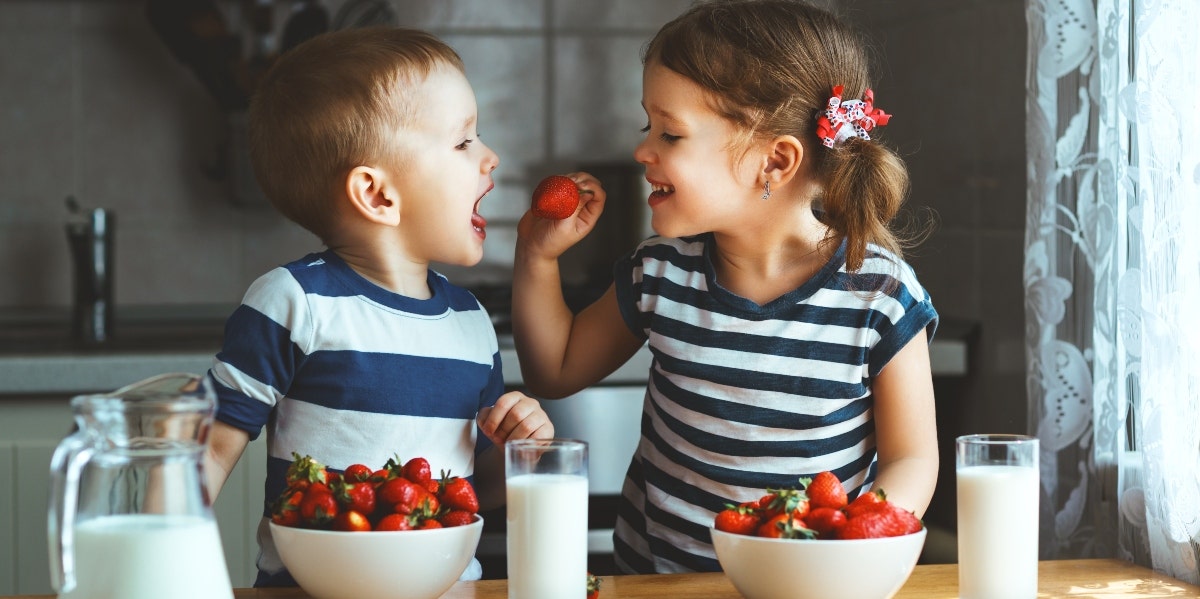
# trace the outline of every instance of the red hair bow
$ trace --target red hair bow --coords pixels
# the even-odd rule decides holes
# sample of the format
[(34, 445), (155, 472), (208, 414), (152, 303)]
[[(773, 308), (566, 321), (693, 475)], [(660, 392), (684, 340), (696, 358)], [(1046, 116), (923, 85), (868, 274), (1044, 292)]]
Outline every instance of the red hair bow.
[(867, 88), (861, 100), (842, 100), (844, 85), (833, 86), (833, 94), (830, 98), (826, 109), (819, 114), (817, 126), (817, 134), (825, 146), (831, 148), (848, 138), (856, 136), (866, 140), (871, 140), (867, 132), (878, 126), (887, 125), (891, 116), (873, 105), (873, 91)]

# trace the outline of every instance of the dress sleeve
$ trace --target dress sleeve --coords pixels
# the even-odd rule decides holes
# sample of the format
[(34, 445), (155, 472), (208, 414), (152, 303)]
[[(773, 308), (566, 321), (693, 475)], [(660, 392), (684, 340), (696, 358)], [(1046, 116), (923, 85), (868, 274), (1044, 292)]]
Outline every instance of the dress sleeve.
[(642, 310), (643, 256), (645, 246), (643, 243), (629, 253), (618, 259), (614, 266), (614, 284), (619, 311), (626, 325), (634, 335), (642, 339), (647, 339), (648, 320)]
[(885, 316), (879, 319), (875, 327), (880, 336), (879, 340), (869, 351), (869, 373), (872, 377), (878, 374), (895, 355), (917, 335), (925, 334), (927, 341), (932, 341), (940, 318), (926, 290), (917, 281), (915, 275), (907, 264), (903, 264), (899, 282), (896, 288), (876, 302), (878, 311)]

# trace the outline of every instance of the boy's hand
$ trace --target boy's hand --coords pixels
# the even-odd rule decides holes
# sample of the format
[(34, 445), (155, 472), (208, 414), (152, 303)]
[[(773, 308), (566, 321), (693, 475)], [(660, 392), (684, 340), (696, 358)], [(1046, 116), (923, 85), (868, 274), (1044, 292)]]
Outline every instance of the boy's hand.
[(575, 214), (561, 220), (551, 220), (536, 216), (532, 208), (525, 213), (518, 225), (518, 245), (523, 246), (525, 250), (547, 258), (555, 259), (589, 233), (595, 226), (603, 210), (606, 194), (599, 180), (584, 171), (564, 175), (575, 182), (579, 190), (581, 206)]
[(505, 394), (498, 398), (493, 407), (482, 409), (477, 418), (477, 423), (484, 434), (499, 448), (507, 441), (528, 438), (549, 439), (554, 437), (554, 427), (538, 401), (519, 392), (514, 391)]

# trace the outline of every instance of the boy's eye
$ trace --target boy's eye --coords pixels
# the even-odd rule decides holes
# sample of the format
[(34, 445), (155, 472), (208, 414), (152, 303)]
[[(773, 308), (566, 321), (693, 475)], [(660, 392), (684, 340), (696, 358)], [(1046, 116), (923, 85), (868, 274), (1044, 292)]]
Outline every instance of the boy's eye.
[(456, 149), (461, 150), (466, 150), (469, 145), (475, 140), (473, 139), (467, 139), (462, 142), (456, 146)]

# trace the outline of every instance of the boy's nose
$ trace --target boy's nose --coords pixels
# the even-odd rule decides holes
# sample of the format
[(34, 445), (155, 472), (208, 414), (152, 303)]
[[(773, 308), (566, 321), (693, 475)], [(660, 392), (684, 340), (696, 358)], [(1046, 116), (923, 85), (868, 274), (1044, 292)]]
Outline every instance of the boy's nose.
[(498, 166), (499, 162), (499, 155), (488, 146), (487, 151), (483, 164), (485, 172), (489, 173), (495, 170)]

